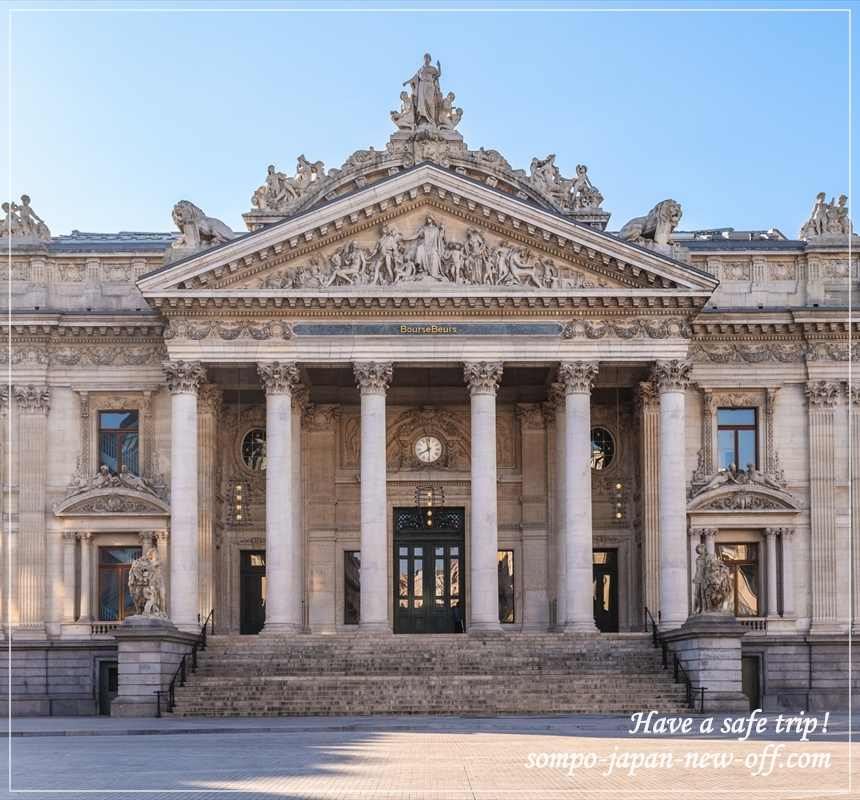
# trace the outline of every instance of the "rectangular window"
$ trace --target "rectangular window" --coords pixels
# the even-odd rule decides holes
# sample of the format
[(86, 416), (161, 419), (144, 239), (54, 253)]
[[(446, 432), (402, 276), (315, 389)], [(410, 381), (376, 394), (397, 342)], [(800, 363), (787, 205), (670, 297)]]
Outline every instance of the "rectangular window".
[(139, 476), (139, 432), (137, 411), (100, 411), (99, 416), (99, 466), (104, 465), (114, 474), (121, 473), (124, 466), (129, 473)]
[(360, 621), (360, 551), (344, 551), (344, 624), (357, 625)]
[(760, 615), (758, 545), (754, 543), (717, 543), (716, 548), (716, 555), (727, 564), (731, 572), (732, 594), (724, 603), (723, 609), (739, 617), (756, 617)]
[(499, 622), (504, 623), (515, 623), (514, 566), (514, 550), (500, 550), (497, 553), (498, 569)]
[(750, 464), (758, 468), (757, 408), (718, 408), (717, 415), (719, 470), (725, 470), (733, 468), (745, 471)]
[(120, 621), (136, 613), (128, 586), (128, 576), (131, 563), (142, 555), (141, 547), (98, 547), (98, 620), (103, 621)]

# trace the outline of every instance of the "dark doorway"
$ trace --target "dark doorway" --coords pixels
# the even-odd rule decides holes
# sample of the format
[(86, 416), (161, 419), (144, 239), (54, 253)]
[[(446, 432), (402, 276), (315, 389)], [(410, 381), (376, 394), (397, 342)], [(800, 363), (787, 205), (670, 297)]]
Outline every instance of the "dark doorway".
[(100, 715), (110, 716), (111, 711), (110, 709), (112, 701), (118, 694), (118, 661), (113, 661), (103, 660), (98, 662), (99, 671), (98, 688), (98, 711)]
[(262, 629), (265, 622), (265, 602), (266, 582), (265, 551), (241, 551), (240, 574), (240, 634), (258, 634)]
[(394, 633), (452, 633), (463, 632), (465, 628), (465, 554), (464, 550), (465, 512), (463, 508), (396, 508), (394, 512)]
[(757, 654), (750, 656), (742, 656), (742, 690), (749, 700), (750, 706), (750, 710), (761, 708), (760, 677), (760, 658)]
[(615, 632), (619, 631), (618, 610), (618, 586), (617, 549), (598, 549), (593, 551), (593, 595), (595, 624), (601, 632)]

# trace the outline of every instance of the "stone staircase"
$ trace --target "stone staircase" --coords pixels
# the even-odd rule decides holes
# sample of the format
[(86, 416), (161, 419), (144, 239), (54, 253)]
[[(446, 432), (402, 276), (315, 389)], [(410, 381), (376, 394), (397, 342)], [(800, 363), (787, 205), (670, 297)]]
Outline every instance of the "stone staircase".
[(349, 635), (307, 635), (288, 637), (211, 636), (206, 650), (199, 653), (198, 669), (176, 693), (176, 716), (284, 716), (402, 714), (475, 715), (581, 713), (632, 713), (639, 710), (684, 711), (685, 691), (662, 666), (661, 656), (647, 634), (603, 634), (599, 636), (575, 636), (552, 634), (471, 635)]

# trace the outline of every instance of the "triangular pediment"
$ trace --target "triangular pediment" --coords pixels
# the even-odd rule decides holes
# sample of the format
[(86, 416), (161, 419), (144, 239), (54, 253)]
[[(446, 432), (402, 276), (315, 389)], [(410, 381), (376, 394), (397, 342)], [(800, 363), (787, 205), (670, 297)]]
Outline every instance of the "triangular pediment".
[(439, 166), (424, 163), (351, 194), (216, 247), (189, 256), (142, 277), (138, 284), (146, 298), (283, 296), (296, 295), (405, 293), (409, 294), (510, 293), (674, 295), (698, 298), (699, 306), (717, 286), (717, 280), (661, 252), (627, 242), (511, 196)]

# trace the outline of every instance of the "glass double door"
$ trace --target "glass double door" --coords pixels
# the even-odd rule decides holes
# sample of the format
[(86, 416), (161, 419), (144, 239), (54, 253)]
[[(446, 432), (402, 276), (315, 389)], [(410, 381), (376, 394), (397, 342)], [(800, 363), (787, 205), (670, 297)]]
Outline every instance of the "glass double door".
[(464, 535), (463, 530), (395, 530), (394, 545), (394, 633), (457, 633), (465, 630)]

